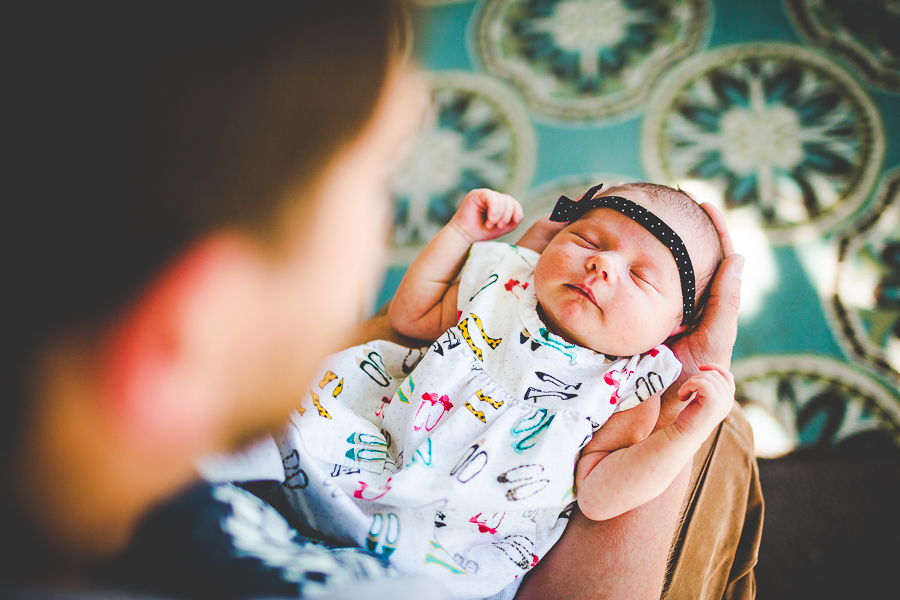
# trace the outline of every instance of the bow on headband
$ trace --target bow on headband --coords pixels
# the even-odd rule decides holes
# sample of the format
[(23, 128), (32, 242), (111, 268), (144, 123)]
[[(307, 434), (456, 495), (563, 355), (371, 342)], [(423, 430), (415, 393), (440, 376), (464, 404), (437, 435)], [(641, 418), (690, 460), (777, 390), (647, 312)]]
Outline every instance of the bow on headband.
[(678, 268), (680, 275), (683, 299), (683, 324), (690, 325), (694, 318), (695, 277), (691, 261), (683, 241), (668, 225), (647, 209), (625, 198), (617, 196), (609, 196), (594, 198), (594, 194), (604, 186), (599, 184), (589, 189), (577, 202), (561, 194), (549, 220), (557, 222), (568, 222), (576, 220), (590, 210), (601, 207), (613, 209), (630, 218), (650, 232), (664, 245), (670, 250)]

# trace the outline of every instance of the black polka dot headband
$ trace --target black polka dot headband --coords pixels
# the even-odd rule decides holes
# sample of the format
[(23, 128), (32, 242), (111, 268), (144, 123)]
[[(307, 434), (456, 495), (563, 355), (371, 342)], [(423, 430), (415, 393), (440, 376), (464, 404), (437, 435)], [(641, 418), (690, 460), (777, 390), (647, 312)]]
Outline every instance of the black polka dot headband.
[(691, 261), (683, 241), (668, 225), (647, 209), (625, 198), (617, 196), (593, 197), (596, 192), (602, 188), (602, 183), (591, 188), (576, 202), (564, 195), (560, 196), (550, 218), (553, 222), (568, 222), (576, 220), (588, 211), (600, 207), (613, 209), (630, 218), (653, 234), (658, 240), (670, 250), (679, 270), (683, 297), (683, 324), (690, 325), (694, 318), (695, 276)]

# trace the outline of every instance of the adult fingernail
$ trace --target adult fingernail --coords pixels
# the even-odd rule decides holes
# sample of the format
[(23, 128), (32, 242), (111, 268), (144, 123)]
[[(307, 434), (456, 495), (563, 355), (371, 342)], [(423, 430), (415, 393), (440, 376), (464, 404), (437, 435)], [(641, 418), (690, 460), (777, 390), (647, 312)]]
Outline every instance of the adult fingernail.
[(733, 271), (736, 277), (739, 278), (741, 277), (745, 264), (745, 258), (741, 255), (736, 255), (736, 258), (733, 264)]

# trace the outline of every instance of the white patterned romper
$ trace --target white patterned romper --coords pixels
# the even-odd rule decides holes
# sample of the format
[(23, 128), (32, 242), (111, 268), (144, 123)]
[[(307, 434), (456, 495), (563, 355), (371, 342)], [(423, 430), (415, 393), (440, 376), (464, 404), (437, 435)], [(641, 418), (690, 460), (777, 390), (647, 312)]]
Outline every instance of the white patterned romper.
[(573, 496), (574, 467), (582, 447), (617, 408), (632, 405), (671, 384), (682, 368), (668, 348), (661, 346), (642, 356), (615, 358), (576, 346), (549, 332), (538, 317), (532, 279), (538, 253), (506, 244), (485, 241), (474, 245), (463, 269), (459, 290), (459, 321), (426, 350), (411, 350), (380, 340), (330, 356), (279, 440), (287, 478), (280, 491), (300, 519), (327, 536), (385, 554), (399, 570), (432, 576), (461, 598), (511, 597), (523, 575), (536, 564), (563, 532)]

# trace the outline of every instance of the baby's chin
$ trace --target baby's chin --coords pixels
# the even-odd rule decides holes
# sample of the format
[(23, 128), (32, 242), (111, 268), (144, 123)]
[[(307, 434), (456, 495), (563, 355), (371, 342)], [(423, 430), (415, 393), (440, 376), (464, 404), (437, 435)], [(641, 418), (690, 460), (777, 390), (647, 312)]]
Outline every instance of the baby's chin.
[(648, 348), (642, 349), (621, 346), (614, 343), (605, 343), (601, 340), (590, 341), (575, 332), (567, 331), (562, 327), (555, 324), (562, 321), (548, 314), (542, 306), (538, 304), (537, 311), (540, 318), (549, 331), (567, 342), (593, 351), (611, 357), (634, 356), (644, 354), (656, 347), (669, 341), (668, 339), (661, 340)]

